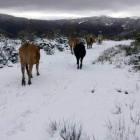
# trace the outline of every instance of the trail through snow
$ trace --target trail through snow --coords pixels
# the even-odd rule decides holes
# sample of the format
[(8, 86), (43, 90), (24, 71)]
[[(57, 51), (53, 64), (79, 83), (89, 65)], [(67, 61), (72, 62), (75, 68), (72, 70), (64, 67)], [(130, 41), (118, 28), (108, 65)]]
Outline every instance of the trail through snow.
[[(21, 86), (21, 76), (20, 64), (16, 64), (11, 68), (6, 67), (0, 70), (0, 140), (48, 140), (50, 139), (46, 131), (43, 126), (44, 123), (48, 123), (49, 119), (58, 121), (62, 119), (68, 119), (73, 118), (77, 122), (82, 122), (85, 130), (89, 135), (93, 133), (99, 140), (105, 139), (106, 133), (105, 122), (109, 116), (112, 121), (118, 118), (118, 116), (125, 115), (129, 114), (129, 107), (125, 105), (128, 104), (134, 99), (136, 103), (135, 107), (136, 111), (139, 107), (140, 95), (139, 96), (140, 77), (138, 73), (129, 72), (127, 66), (123, 69), (116, 69), (114, 65), (93, 65), (92, 62), (94, 60), (106, 49), (114, 46), (120, 44), (128, 44), (132, 41), (123, 41), (119, 42), (111, 41), (104, 41), (102, 45), (93, 44), (93, 48), (87, 51), (87, 53), (83, 61), (83, 70), (77, 70), (76, 61), (75, 56), (72, 56), (69, 50), (62, 52), (56, 51), (54, 55), (46, 55), (42, 49), (41, 52), (41, 57), (39, 69), (41, 76), (36, 76), (35, 65), (33, 69), (33, 74), (32, 85)], [(121, 104), (122, 108), (122, 114), (115, 115), (115, 104)], [(117, 92), (117, 89), (121, 90), (123, 92)], [(28, 78), (26, 74), (26, 84)], [(126, 90), (129, 94), (125, 94)]]

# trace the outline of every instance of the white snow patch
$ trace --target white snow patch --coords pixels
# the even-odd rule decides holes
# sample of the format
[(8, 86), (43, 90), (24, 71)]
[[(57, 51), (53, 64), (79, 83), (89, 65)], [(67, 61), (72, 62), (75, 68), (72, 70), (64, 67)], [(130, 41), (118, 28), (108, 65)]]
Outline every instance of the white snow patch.
[[(87, 51), (87, 53), (83, 61), (83, 70), (77, 70), (76, 62), (76, 58), (67, 50), (63, 52), (56, 50), (54, 55), (46, 55), (42, 49), (41, 52), (41, 57), (39, 69), (41, 75), (36, 77), (36, 71), (34, 65), (33, 74), (32, 85), (21, 86), (21, 81), (22, 77), (20, 63), (16, 64), (11, 68), (6, 67), (0, 70), (0, 98), (1, 96), (0, 104), (0, 140), (32, 140), (30, 139), (38, 140), (61, 140), (58, 133), (55, 134), (53, 138), (50, 138), (47, 133), (42, 124), (45, 123), (49, 123), (49, 119), (58, 121), (64, 118), (68, 119), (74, 116), (75, 122), (82, 122), (85, 130), (89, 135), (93, 133), (98, 140), (102, 140), (106, 138), (106, 130), (105, 123), (109, 116), (111, 121), (115, 122), (118, 117), (126, 117), (126, 122), (133, 124), (129, 121), (130, 111), (129, 107), (133, 100), (135, 101), (133, 112), (134, 115), (136, 111), (139, 111), (140, 105), (140, 77), (138, 73), (129, 72), (127, 67), (124, 69), (114, 69), (114, 66), (110, 65), (92, 65), (92, 62), (106, 49), (119, 44), (130, 44), (131, 40), (125, 41), (103, 41), (102, 45), (93, 44), (93, 48)], [(119, 115), (114, 104), (121, 105), (121, 112)], [(116, 91), (120, 88), (121, 92)], [(26, 74), (26, 83), (28, 79)], [(129, 94), (125, 94), (126, 90)]]

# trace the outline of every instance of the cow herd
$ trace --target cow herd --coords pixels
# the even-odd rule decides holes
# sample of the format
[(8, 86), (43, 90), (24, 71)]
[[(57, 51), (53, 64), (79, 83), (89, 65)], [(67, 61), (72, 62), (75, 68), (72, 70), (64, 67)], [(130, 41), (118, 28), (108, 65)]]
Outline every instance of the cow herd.
[[(31, 82), (31, 78), (33, 78), (32, 73), (32, 69), (34, 64), (36, 64), (37, 77), (39, 74), (40, 76), (39, 72), (39, 68), (40, 52), (40, 47), (34, 44), (28, 43), (30, 42), (25, 42), (19, 49), (19, 53), (21, 66), (22, 78), (22, 85), (24, 86), (26, 85), (25, 78), (25, 67), (27, 72), (28, 78), (28, 83), (30, 86)], [(82, 69), (82, 64), (83, 58), (84, 58), (86, 54), (86, 50), (84, 45), (81, 43), (78, 44), (78, 39), (72, 38), (70, 38), (68, 42), (68, 43), (70, 47), (72, 55), (74, 53), (75, 56), (77, 60), (77, 69)], [(95, 42), (95, 35), (89, 35), (86, 37), (87, 49), (91, 49), (92, 47), (93, 42)], [(97, 38), (99, 44), (101, 43), (103, 39), (103, 35), (101, 34), (99, 34)], [(80, 60), (80, 65), (79, 63)]]
[[(73, 51), (75, 55), (77, 60), (77, 66), (78, 64), (77, 69), (80, 69), (78, 68), (82, 69), (82, 64), (83, 58), (84, 58), (86, 54), (86, 50), (84, 45), (83, 44), (83, 43), (78, 44), (78, 40), (74, 38), (70, 38), (68, 44), (69, 42), (70, 50), (71, 48), (71, 52), (73, 55)], [(86, 36), (87, 49), (91, 49), (93, 44), (94, 41), (95, 43), (95, 35), (90, 35)], [(97, 38), (98, 44), (101, 44), (103, 39), (103, 35), (101, 34), (99, 34)], [(80, 62), (80, 68), (79, 65), (79, 60)]]

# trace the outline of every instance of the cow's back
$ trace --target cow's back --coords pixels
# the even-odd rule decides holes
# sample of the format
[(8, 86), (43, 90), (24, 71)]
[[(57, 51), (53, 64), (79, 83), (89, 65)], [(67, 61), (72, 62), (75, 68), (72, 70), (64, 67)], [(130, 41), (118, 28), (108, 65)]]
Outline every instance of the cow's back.
[(91, 39), (90, 42), (93, 43), (95, 39), (95, 36), (93, 35), (91, 35), (90, 38)]
[(72, 45), (73, 40), (74, 39), (70, 38), (68, 43), (71, 47)]
[(101, 35), (101, 40), (103, 40), (103, 35)]
[(69, 42), (70, 47), (71, 47), (75, 48), (76, 44), (77, 46), (78, 40), (74, 38), (70, 38), (68, 44)]
[(27, 63), (27, 58), (28, 58), (27, 54), (27, 50), (29, 43), (28, 42), (24, 43), (19, 49), (19, 52), (20, 60), (25, 61), (23, 62)]
[(101, 34), (98, 35), (98, 40), (102, 41), (103, 39), (103, 35)]
[(40, 58), (40, 54), (39, 50), (36, 45), (28, 43), (27, 41), (26, 43), (25, 43), (20, 47), (19, 51), (20, 59), (26, 63), (28, 64), (31, 63), (35, 64)]
[(77, 44), (74, 50), (75, 57), (76, 56), (80, 58), (85, 56), (86, 54), (85, 46), (82, 44)]
[(78, 42), (78, 39), (73, 39), (73, 44), (74, 44), (73, 48), (75, 48)]
[(87, 36), (86, 39), (86, 41), (89, 45), (90, 43), (90, 36)]
[(30, 62), (34, 64), (36, 63), (36, 57), (37, 53), (36, 55), (37, 48), (36, 45), (32, 44), (30, 44), (27, 49), (28, 63), (27, 61), (28, 65)]

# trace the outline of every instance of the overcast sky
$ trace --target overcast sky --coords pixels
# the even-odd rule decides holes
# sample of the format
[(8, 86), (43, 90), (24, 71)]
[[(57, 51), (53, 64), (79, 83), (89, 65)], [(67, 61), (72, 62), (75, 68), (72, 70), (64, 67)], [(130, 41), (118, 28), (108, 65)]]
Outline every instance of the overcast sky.
[(97, 0), (49, 0), (0, 0), (0, 13), (8, 14), (22, 17), (40, 19), (51, 19), (56, 18), (54, 19), (73, 17), (83, 17), (96, 16), (105, 15), (115, 17), (125, 17), (136, 16), (140, 16), (140, 0)]

